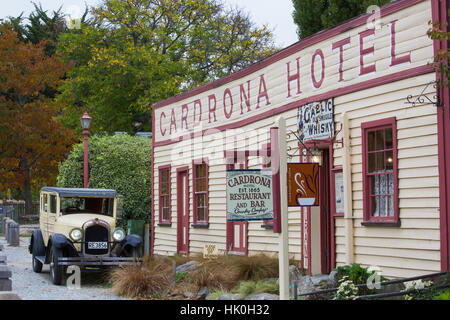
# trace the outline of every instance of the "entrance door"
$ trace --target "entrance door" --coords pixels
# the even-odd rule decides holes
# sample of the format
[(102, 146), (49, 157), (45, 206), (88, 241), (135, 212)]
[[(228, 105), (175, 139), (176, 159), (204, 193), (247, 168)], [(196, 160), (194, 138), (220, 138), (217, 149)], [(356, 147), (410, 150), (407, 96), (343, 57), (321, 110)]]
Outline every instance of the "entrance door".
[(177, 169), (177, 252), (181, 254), (189, 254), (189, 182), (188, 167)]
[[(231, 254), (243, 255), (247, 255), (248, 251), (248, 239), (247, 235), (248, 233), (248, 221), (236, 221), (228, 222), (227, 220), (227, 238), (226, 240), (227, 252)], [(227, 170), (233, 170), (237, 167), (240, 169), (248, 169), (247, 161), (247, 157), (241, 161), (245, 161), (242, 163), (238, 163), (227, 165)]]
[(325, 274), (331, 272), (331, 225), (330, 200), (330, 179), (329, 149), (324, 149), (322, 152), (322, 164), (320, 170), (320, 210), (321, 246), (321, 273)]

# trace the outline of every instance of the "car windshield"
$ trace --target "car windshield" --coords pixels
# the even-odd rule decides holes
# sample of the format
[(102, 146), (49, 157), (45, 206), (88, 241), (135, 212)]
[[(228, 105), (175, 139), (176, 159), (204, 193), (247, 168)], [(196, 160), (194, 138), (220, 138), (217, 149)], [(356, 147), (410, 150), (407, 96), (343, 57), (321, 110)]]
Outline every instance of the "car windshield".
[(94, 198), (72, 197), (62, 197), (61, 200), (61, 207), (60, 205), (62, 215), (82, 213), (93, 213), (105, 215), (113, 217), (113, 212), (114, 198)]

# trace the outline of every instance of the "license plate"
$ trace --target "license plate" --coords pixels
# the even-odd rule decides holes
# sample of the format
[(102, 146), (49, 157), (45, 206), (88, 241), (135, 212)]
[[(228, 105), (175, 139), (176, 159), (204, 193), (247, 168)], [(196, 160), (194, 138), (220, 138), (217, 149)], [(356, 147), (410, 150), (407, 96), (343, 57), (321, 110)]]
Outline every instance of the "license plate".
[(107, 244), (108, 246), (107, 242), (88, 242), (88, 249), (107, 249)]

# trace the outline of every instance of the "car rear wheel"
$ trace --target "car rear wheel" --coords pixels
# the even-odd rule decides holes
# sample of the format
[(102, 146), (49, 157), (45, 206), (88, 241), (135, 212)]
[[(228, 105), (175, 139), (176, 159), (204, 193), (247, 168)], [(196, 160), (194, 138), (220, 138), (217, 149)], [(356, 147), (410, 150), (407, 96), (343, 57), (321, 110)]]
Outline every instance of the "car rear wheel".
[(32, 268), (35, 273), (40, 273), (42, 271), (43, 265), (39, 260), (38, 261), (35, 255), (34, 250), (33, 249), (32, 260)]
[(58, 258), (63, 256), (62, 250), (52, 247), (50, 251), (51, 255), (50, 260), (50, 273), (51, 279), (53, 284), (57, 285), (61, 285), (63, 280), (64, 272), (64, 268), (58, 264)]

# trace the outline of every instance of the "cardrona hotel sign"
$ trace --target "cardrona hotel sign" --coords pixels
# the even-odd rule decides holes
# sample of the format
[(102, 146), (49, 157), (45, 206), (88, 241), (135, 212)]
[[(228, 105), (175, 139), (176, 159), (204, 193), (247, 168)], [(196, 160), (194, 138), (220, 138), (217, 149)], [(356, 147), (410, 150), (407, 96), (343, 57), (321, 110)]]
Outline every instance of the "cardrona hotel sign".
[(317, 41), (302, 41), (264, 60), (230, 76), (154, 105), (155, 142), (157, 145), (177, 141), (182, 137), (192, 137), (193, 133), (204, 132), (209, 129), (224, 129), (245, 125), (253, 121), (313, 102), (328, 100), (332, 92), (336, 96), (346, 88), (381, 77), (388, 77), (392, 74), (423, 65), (420, 57), (415, 57), (415, 51), (397, 49), (397, 34), (407, 31), (407, 18), (398, 19), (393, 13), (382, 18), (380, 29), (368, 28), (366, 23), (352, 29)]

